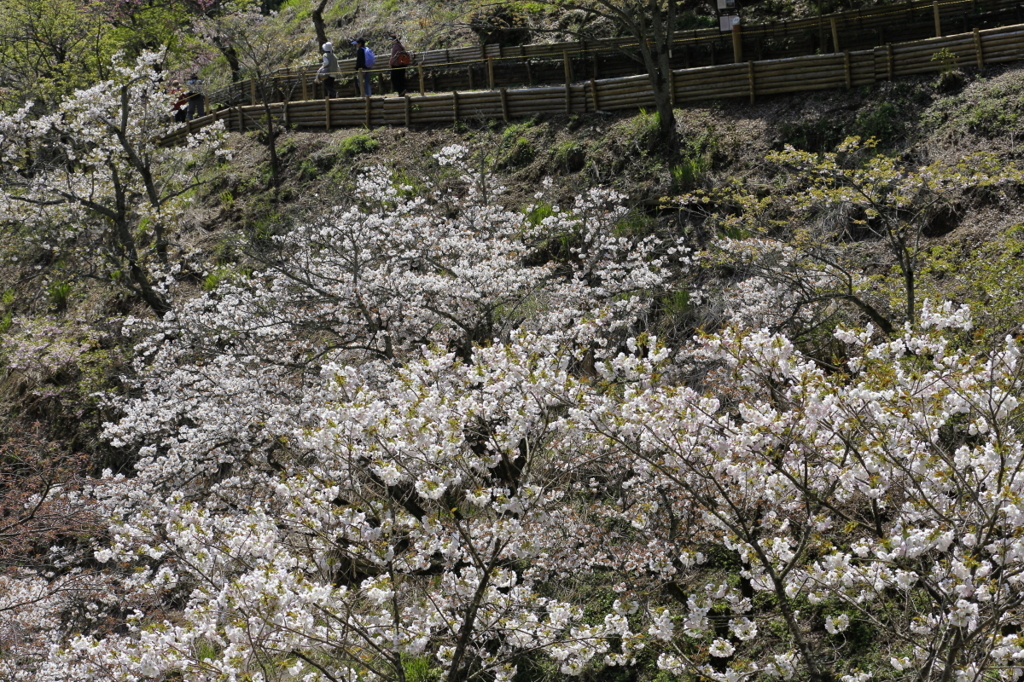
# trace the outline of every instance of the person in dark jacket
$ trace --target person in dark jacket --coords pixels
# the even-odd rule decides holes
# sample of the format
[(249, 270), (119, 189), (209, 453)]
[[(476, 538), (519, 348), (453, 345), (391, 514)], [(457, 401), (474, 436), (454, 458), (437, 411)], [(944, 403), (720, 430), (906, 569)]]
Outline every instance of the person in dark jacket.
[(362, 73), (362, 96), (370, 97), (372, 93), (371, 84), (371, 75), (368, 69), (370, 65), (367, 64), (366, 49), (366, 40), (361, 37), (351, 43), (356, 47), (355, 56), (356, 54), (357, 86), (357, 90), (359, 87), (359, 73)]
[(205, 115), (205, 97), (199, 90), (201, 87), (202, 83), (197, 74), (191, 74), (185, 82), (189, 89), (186, 95), (188, 101), (186, 119), (190, 120), (201, 117)]
[(406, 96), (406, 68), (411, 62), (411, 57), (396, 35), (391, 35), (391, 55), (389, 61), (392, 89), (401, 97)]

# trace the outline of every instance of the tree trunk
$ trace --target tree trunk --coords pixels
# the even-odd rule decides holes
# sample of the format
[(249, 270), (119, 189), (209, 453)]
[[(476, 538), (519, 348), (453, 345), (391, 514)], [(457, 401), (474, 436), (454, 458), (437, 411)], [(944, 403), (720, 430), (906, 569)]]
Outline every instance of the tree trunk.
[(118, 243), (116, 249), (123, 263), (127, 264), (127, 277), (129, 284), (129, 289), (134, 291), (142, 300), (160, 318), (172, 308), (154, 289), (146, 271), (139, 263), (139, 257), (131, 230), (127, 223), (121, 221), (116, 225), (114, 237)]
[(215, 45), (225, 58), (229, 65), (231, 72), (232, 83), (240, 81), (240, 74), (241, 68), (237, 53), (234, 47), (222, 37), (219, 36), (212, 38)]
[(637, 39), (652, 89), (659, 121), (659, 133), (662, 143), (666, 145), (671, 156), (678, 152), (678, 140), (671, 93), (671, 67), (669, 57), (672, 35), (671, 27), (674, 22), (674, 4), (670, 4), (670, 13), (667, 21), (663, 21), (656, 0), (651, 0), (648, 17), (637, 17), (632, 27), (635, 38)]
[(267, 137), (266, 145), (268, 149), (271, 174), (271, 186), (276, 189), (280, 187), (280, 166), (279, 159), (276, 148), (276, 129), (270, 107), (270, 98), (265, 88), (261, 87), (260, 89), (263, 102), (265, 123), (265, 129)]
[(900, 262), (903, 268), (906, 302), (906, 313), (907, 319), (912, 328), (916, 328), (916, 301), (914, 264), (909, 254), (904, 252)]
[(325, 22), (323, 16), (324, 11), (328, 0), (321, 0), (311, 8), (311, 16), (314, 26), (317, 38), (317, 45), (321, 46), (328, 41)]

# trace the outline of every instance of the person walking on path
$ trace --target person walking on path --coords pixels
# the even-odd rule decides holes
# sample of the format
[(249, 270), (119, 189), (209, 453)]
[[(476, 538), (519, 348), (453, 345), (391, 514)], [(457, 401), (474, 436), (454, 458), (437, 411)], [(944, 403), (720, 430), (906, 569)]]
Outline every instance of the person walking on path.
[(188, 102), (188, 97), (183, 89), (179, 80), (175, 79), (169, 84), (168, 92), (174, 100), (172, 104), (171, 114), (175, 122), (181, 123), (186, 121)]
[(185, 96), (188, 102), (187, 108), (186, 121), (205, 116), (205, 97), (199, 90), (202, 83), (197, 74), (191, 74), (186, 82), (189, 89)]
[[(371, 51), (366, 46), (366, 39), (361, 37), (351, 43), (356, 47), (356, 61), (357, 81), (356, 79), (357, 91), (362, 85), (362, 95), (366, 97), (370, 97), (372, 93), (371, 84), (371, 75), (368, 70), (374, 63), (374, 58)], [(362, 83), (360, 84), (360, 75), (361, 73)]]
[(389, 61), (392, 88), (400, 98), (406, 96), (406, 68), (411, 62), (411, 56), (395, 34), (390, 35), (392, 41), (391, 50), (391, 55)]
[(322, 65), (317, 73), (317, 80), (323, 82), (325, 90), (326, 98), (332, 98), (337, 97), (336, 78), (340, 71), (337, 58), (334, 52), (334, 47), (332, 42), (327, 42), (322, 45), (322, 49), (324, 53)]

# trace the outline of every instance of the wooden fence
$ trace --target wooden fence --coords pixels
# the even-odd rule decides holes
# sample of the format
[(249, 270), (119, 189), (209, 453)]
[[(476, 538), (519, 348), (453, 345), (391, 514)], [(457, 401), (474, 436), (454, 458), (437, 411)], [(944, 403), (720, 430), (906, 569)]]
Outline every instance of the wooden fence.
[[(675, 37), (671, 62), (674, 68), (684, 68), (813, 54), (833, 53), (879, 46), (895, 40), (908, 41), (951, 33), (1024, 22), (1024, 10), (1018, 0), (913, 0), (898, 4), (803, 19), (744, 26), (736, 36), (713, 29), (678, 32)], [(414, 65), (407, 69), (409, 88), (420, 93), (527, 86), (622, 77), (642, 72), (642, 64), (625, 54), (638, 51), (635, 41), (624, 39), (556, 43), (507, 47), (492, 45), (414, 52)], [(278, 102), (322, 98), (322, 86), (315, 83), (316, 64), (274, 72), (263, 92), (251, 79), (208, 94), (210, 102), (224, 105), (255, 104), (269, 91), (268, 100)], [(355, 59), (338, 60), (343, 79), (354, 75)], [(371, 74), (382, 77), (388, 71), (386, 55), (381, 55)], [(383, 94), (389, 90), (387, 80), (380, 77), (374, 91)]]
[[(933, 73), (949, 67), (932, 58), (942, 50), (949, 51), (961, 66), (983, 66), (1024, 59), (1024, 24), (874, 48), (864, 50), (671, 71), (671, 94), (674, 105), (712, 99), (747, 98), (752, 102), (760, 96), (854, 87), (908, 75)], [(276, 123), (291, 128), (328, 131), (343, 127), (405, 126), (446, 124), (461, 120), (511, 119), (541, 114), (579, 114), (598, 111), (634, 110), (654, 107), (654, 99), (647, 75), (613, 79), (593, 79), (587, 82), (565, 86), (448, 93), (422, 96), (327, 99), (274, 103), (267, 106)], [(221, 120), (230, 131), (258, 130), (266, 113), (264, 105), (239, 105), (192, 121), (167, 138), (168, 144), (182, 141), (189, 132)]]

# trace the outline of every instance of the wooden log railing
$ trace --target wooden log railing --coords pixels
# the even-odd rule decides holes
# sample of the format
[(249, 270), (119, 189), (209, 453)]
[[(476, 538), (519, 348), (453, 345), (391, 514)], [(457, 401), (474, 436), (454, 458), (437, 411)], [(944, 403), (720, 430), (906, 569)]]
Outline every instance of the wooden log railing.
[[(864, 49), (898, 41), (909, 41), (951, 33), (961, 33), (1024, 21), (1020, 0), (912, 0), (903, 3), (802, 19), (743, 26), (736, 36), (721, 33), (717, 28), (678, 32), (675, 36), (671, 62), (673, 69), (738, 62)], [(530, 86), (561, 83), (566, 69), (579, 76), (578, 80), (615, 78), (640, 73), (643, 65), (623, 54), (637, 51), (637, 44), (629, 38), (502, 47), (491, 45), (414, 52), (414, 64), (407, 68), (407, 83), (420, 93)], [(279, 102), (323, 98), (323, 87), (315, 82), (316, 64), (279, 70), (268, 79), (269, 100)], [(207, 94), (212, 105), (257, 104), (257, 89), (249, 79)], [(338, 60), (343, 80), (355, 76), (355, 59)], [(387, 55), (380, 55), (371, 75), (382, 76), (388, 72)], [(376, 93), (387, 88), (387, 80), (380, 77)], [(739, 47), (733, 46), (733, 38), (739, 38)]]
[[(1024, 24), (1009, 26), (856, 51), (676, 70), (672, 72), (672, 99), (677, 105), (715, 99), (745, 98), (753, 101), (763, 96), (855, 87), (908, 75), (934, 73), (949, 67), (932, 57), (943, 49), (963, 66), (980, 66), (1024, 60)], [(508, 119), (543, 114), (580, 114), (598, 111), (610, 112), (654, 107), (654, 99), (647, 75), (610, 79), (599, 79), (563, 86), (433, 94), (423, 96), (352, 98), (284, 102), (267, 105), (277, 124), (308, 130), (330, 130), (341, 127), (364, 127), (450, 124), (458, 120)], [(227, 130), (242, 131), (258, 129), (266, 112), (263, 104), (234, 106), (192, 121), (164, 140), (171, 144), (183, 141), (189, 132), (222, 120)]]

